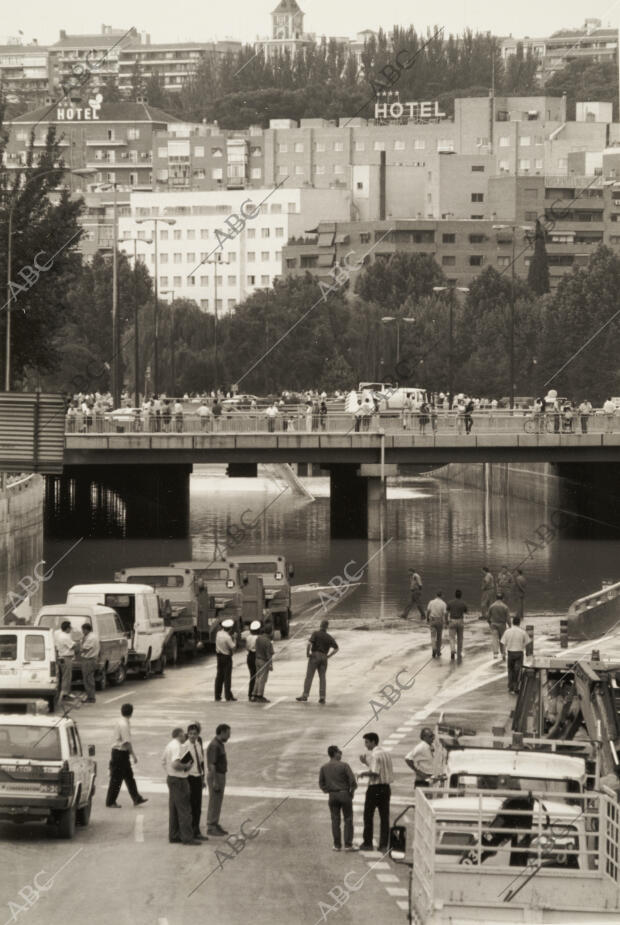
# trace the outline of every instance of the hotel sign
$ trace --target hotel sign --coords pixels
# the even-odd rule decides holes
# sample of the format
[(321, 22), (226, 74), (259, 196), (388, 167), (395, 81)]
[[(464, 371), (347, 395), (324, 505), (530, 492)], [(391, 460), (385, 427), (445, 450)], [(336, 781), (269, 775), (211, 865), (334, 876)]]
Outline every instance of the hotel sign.
[(96, 96), (88, 101), (89, 105), (85, 107), (76, 105), (62, 106), (57, 106), (56, 117), (56, 121), (99, 121), (99, 111), (101, 107), (103, 99), (102, 94), (96, 94)]
[(439, 105), (437, 101), (416, 101), (412, 102), (375, 103), (375, 119), (400, 119), (406, 116), (411, 119), (421, 121), (445, 118), (445, 113), (439, 111)]

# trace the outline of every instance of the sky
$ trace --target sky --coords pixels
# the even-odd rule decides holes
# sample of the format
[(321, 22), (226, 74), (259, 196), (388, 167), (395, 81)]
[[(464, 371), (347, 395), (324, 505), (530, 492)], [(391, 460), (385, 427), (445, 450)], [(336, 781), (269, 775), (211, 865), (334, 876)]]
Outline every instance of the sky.
[[(41, 45), (57, 41), (60, 28), (69, 33), (100, 32), (102, 23), (125, 29), (135, 26), (139, 31), (149, 33), (152, 42), (173, 41), (206, 41), (231, 37), (248, 43), (270, 32), (270, 14), (279, 0), (232, 0), (198, 3), (194, 0), (131, 0), (108, 0), (103, 4), (79, 3), (74, 0), (23, 0), (19, 3), (5, 4), (3, 9), (0, 43), (22, 30), (26, 43), (36, 37)], [(558, 29), (581, 27), (586, 17), (596, 17), (616, 28), (620, 23), (620, 0), (547, 0), (521, 0), (517, 3), (503, 0), (436, 0), (432, 3), (413, 3), (409, 0), (337, 0), (297, 0), (305, 14), (304, 29), (321, 35), (352, 36), (363, 29), (390, 29), (394, 25), (414, 25), (418, 31), (425, 31), (427, 27), (444, 26), (447, 32), (462, 32), (465, 27), (501, 35), (527, 36), (544, 36)]]

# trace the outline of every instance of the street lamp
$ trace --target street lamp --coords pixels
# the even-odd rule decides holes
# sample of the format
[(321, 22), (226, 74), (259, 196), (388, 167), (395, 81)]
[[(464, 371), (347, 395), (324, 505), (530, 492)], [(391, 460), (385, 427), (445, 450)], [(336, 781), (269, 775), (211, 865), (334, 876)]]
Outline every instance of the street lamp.
[(217, 331), (218, 319), (217, 296), (217, 265), (228, 265), (230, 261), (223, 261), (221, 258), (221, 252), (217, 252), (213, 259), (206, 259), (202, 263), (215, 265), (214, 276), (214, 376), (215, 380), (214, 385), (214, 389), (217, 396), (218, 389), (218, 350)]
[(453, 314), (454, 304), (454, 293), (457, 291), (465, 293), (469, 292), (469, 287), (449, 286), (434, 286), (433, 291), (439, 293), (450, 292), (449, 303), (449, 353), (448, 376), (448, 394), (449, 408), (452, 409), (453, 395), (453, 370), (454, 366), (453, 357), (454, 327), (454, 318)]
[(153, 391), (157, 396), (159, 393), (159, 332), (158, 309), (158, 231), (157, 227), (158, 223), (164, 223), (170, 225), (177, 224), (175, 219), (160, 217), (150, 217), (148, 218), (136, 219), (136, 224), (142, 224), (148, 222), (154, 222), (154, 239), (155, 243), (154, 256), (154, 326)]
[(143, 243), (149, 245), (153, 243), (153, 238), (146, 238), (132, 237), (123, 239), (123, 243), (128, 242), (132, 242), (134, 246), (133, 251), (134, 263), (133, 267), (134, 271), (134, 285), (133, 289), (134, 301), (134, 377), (135, 407), (139, 407), (140, 390), (139, 367), (139, 316), (137, 292), (137, 243)]
[(381, 319), (382, 323), (387, 324), (394, 322), (396, 323), (396, 365), (398, 365), (400, 358), (400, 326), (401, 322), (409, 324), (415, 323), (415, 318), (407, 317), (383, 316)]
[(516, 230), (531, 231), (531, 226), (527, 226), (509, 223), (507, 224), (495, 224), (492, 226), (494, 230), (511, 230), (511, 236), (512, 251), (511, 268), (510, 312), (510, 336), (509, 343), (510, 365), (510, 387), (509, 391), (510, 403), (510, 408), (514, 410), (515, 388), (515, 347), (514, 343), (515, 325), (515, 264)]
[(175, 323), (176, 315), (173, 308), (175, 294), (174, 290), (161, 290), (161, 296), (170, 296), (168, 304), (171, 306), (171, 378), (173, 394), (176, 388), (176, 374), (175, 351)]

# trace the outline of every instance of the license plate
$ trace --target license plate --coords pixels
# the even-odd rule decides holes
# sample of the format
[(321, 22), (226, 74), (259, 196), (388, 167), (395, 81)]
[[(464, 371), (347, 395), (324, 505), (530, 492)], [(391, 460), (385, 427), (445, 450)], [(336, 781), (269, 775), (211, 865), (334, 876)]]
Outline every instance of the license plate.
[(40, 792), (43, 785), (36, 782), (22, 781), (17, 781), (19, 782), (0, 783), (0, 792), (13, 791)]

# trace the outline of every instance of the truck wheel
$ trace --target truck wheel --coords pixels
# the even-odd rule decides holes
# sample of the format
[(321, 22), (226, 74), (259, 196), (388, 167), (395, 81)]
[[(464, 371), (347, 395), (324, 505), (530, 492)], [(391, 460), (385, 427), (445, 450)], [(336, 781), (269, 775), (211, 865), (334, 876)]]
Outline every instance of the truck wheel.
[(166, 653), (162, 652), (161, 656), (153, 662), (153, 672), (158, 675), (162, 675), (165, 669), (167, 662)]
[(89, 824), (92, 808), (92, 792), (88, 801), (85, 806), (77, 810), (76, 817), (76, 821), (78, 825), (85, 827)]
[(95, 679), (95, 684), (96, 690), (100, 691), (104, 691), (107, 687), (107, 673), (106, 675), (107, 663), (101, 670), (101, 671)]
[(289, 636), (289, 624), (291, 613), (290, 609), (285, 613), (280, 615), (280, 631), (281, 639), (287, 639)]
[(115, 672), (111, 675), (111, 679), (112, 683), (116, 686), (123, 684), (126, 679), (126, 667), (124, 663), (120, 663)]
[(76, 805), (58, 814), (58, 820), (57, 837), (64, 839), (71, 839), (74, 837), (76, 824)]
[(178, 640), (174, 635), (169, 642), (166, 648), (166, 655), (167, 659), (171, 665), (176, 665), (178, 660)]
[(140, 677), (144, 680), (148, 679), (152, 671), (151, 659), (150, 658), (150, 652), (149, 655), (142, 665), (139, 673)]

